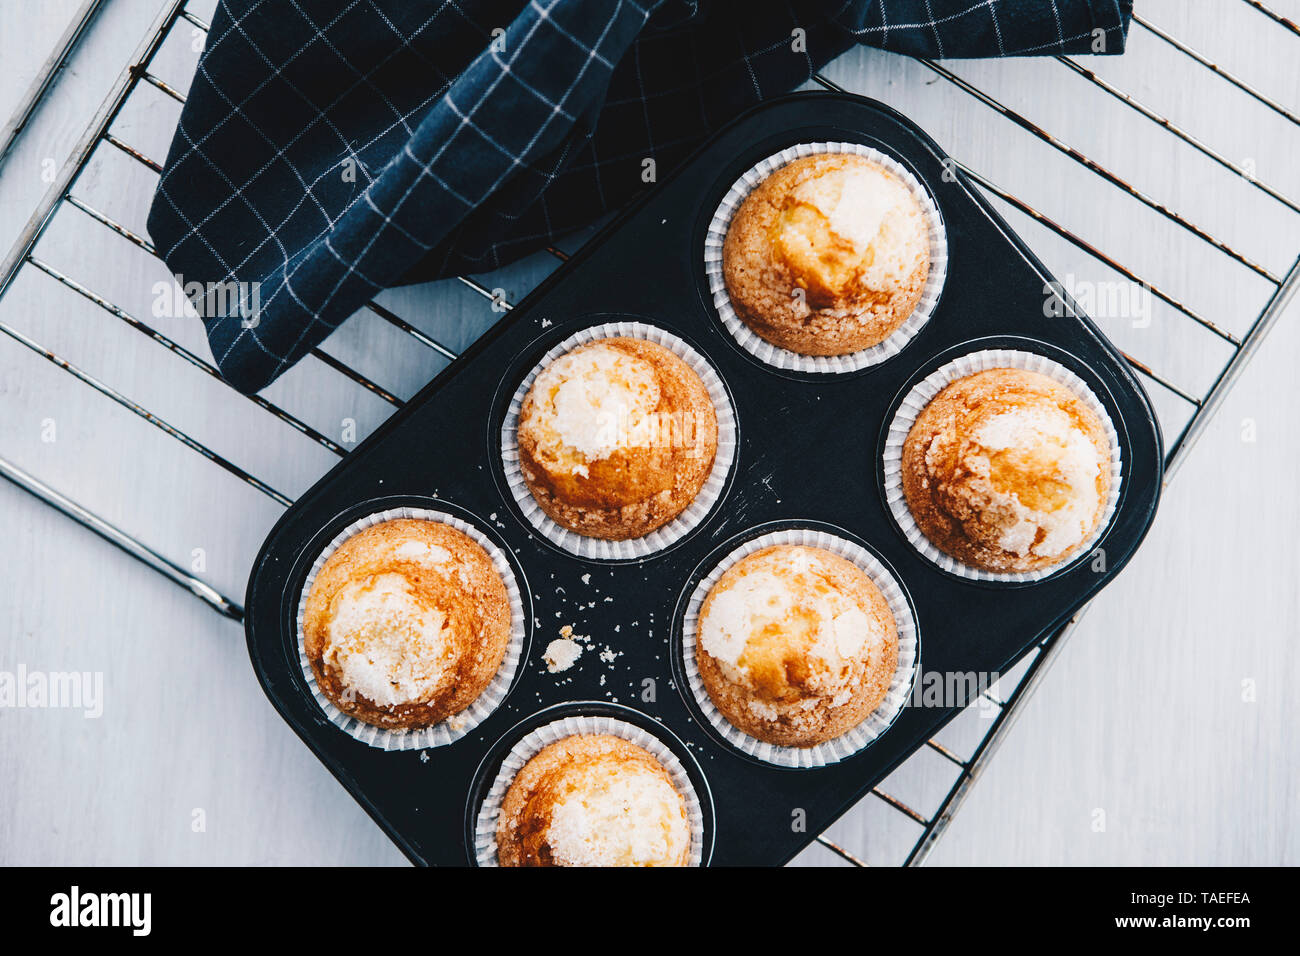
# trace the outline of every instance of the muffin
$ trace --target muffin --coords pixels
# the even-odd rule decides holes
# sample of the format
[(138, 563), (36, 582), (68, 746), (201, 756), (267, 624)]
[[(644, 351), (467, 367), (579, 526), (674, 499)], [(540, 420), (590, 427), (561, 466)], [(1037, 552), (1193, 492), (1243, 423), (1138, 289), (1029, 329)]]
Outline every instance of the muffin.
[(810, 546), (777, 545), (756, 551), (729, 568), (711, 588), (700, 609), (695, 655), (703, 684), (717, 709), (731, 723), (752, 737), (781, 746), (810, 747), (838, 737), (858, 725), (882, 703), (897, 669), (899, 649), (896, 621), (883, 595), (863, 569), (830, 551)]
[(1041, 373), (1014, 368), (983, 370), (949, 384), (922, 410), (906, 437), (901, 460), (901, 477), (906, 503), (918, 527), (939, 550), (970, 566), (1001, 573), (1034, 571), (1066, 560), (1091, 538), (1104, 514), (1110, 487), (1110, 442), (1104, 423), (1072, 389)]
[(321, 690), (344, 713), (381, 728), (396, 730), (426, 728), (453, 716), (474, 702), (494, 678), (503, 660), (511, 635), (511, 613), (507, 588), (486, 551), (466, 534), (442, 522), (418, 519), (397, 519), (376, 524), (348, 538), (326, 561), (314, 578), (304, 608), (303, 636), (306, 655)]
[(895, 174), (861, 155), (849, 154), (817, 154), (792, 161), (769, 176), (745, 198), (730, 223), (723, 247), (723, 277), (734, 310), (755, 334), (777, 346), (804, 355), (825, 356), (849, 354), (883, 342), (908, 318), (919, 303), (931, 265), (927, 219), (913, 191)]
[(545, 746), (520, 769), (504, 797), (497, 828), (498, 859), (501, 866), (685, 866), (690, 864), (691, 832), (685, 801), (665, 769), (650, 752), (620, 737), (607, 734), (577, 734)]
[(717, 449), (717, 415), (702, 379), (679, 357), (661, 345), (639, 338), (611, 337), (581, 345), (555, 359), (539, 373), (522, 403), (517, 435), (521, 473), (530, 492), (544, 512), (559, 525), (586, 536), (616, 541), (641, 537), (673, 520), (692, 503), (710, 474)]

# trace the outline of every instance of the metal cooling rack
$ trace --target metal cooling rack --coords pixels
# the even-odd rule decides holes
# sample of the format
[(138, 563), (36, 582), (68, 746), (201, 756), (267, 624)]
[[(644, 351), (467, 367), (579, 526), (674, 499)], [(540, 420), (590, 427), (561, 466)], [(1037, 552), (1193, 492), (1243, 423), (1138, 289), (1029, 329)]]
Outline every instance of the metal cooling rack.
[[(1245, 365), (1300, 284), (1300, 228), (1282, 269), (1266, 265), (1043, 128), (951, 65), (921, 59), (914, 62), (970, 99), (972, 110), (982, 110), (1096, 177), (1117, 197), (1126, 197), (1217, 253), (1216, 266), (1230, 283), (1242, 269), (1262, 282), (1262, 306), (1236, 331), (1193, 307), (1173, 288), (1148, 282), (1138, 272), (959, 158), (952, 160), (1018, 227), (1031, 221), (1045, 230), (1035, 249), (1048, 242), (1072, 248), (1097, 273), (1144, 285), (1162, 306), (1161, 320), (1179, 315), (1223, 345), (1222, 358), (1197, 387), (1181, 384), (1181, 374), (1125, 354), (1159, 406), (1167, 440), (1166, 474), (1172, 476)], [(154, 343), (139, 346), (149, 364), (169, 361), (155, 345), (209, 378), (221, 381), (214, 364), (146, 319), (121, 306), (43, 254), (47, 232), (58, 215), (73, 209), (79, 235), (90, 243), (121, 241), (152, 255), (151, 242), (77, 191), (88, 167), (107, 150), (156, 175), (162, 170), (157, 159), (121, 135), (116, 122), (147, 89), (182, 104), (185, 95), (153, 69), (159, 52), (176, 34), (198, 38), (208, 29), (193, 0), (173, 0), (166, 5), (0, 268), (0, 307), (17, 282), (30, 276), (62, 287)], [(1015, 670), (972, 705), (994, 714), (973, 743), (958, 747), (939, 734), (872, 793), (890, 812), (885, 826), (905, 831), (901, 858), (882, 862), (918, 865), (924, 862), (1078, 622), (1077, 617), (1035, 648)], [(5, 456), (0, 447), (0, 474), (190, 591), (226, 618), (241, 620), (243, 608), (203, 575), (186, 568), (179, 557), (184, 545), (152, 545)], [(132, 394), (63, 357), (0, 311), (0, 334), (71, 376), (67, 389), (87, 389), (85, 404), (103, 408), (103, 400), (131, 414), (283, 508), (293, 499), (246, 466), (153, 411)], [(1232, 159), (1077, 58), (1060, 56), (1058, 66), (1102, 94), (1114, 112), (1105, 122), (1144, 123), (1178, 140), (1213, 164), (1223, 177), (1243, 181), (1289, 215), (1300, 213), (1296, 198), (1256, 176), (1249, 163)], [(1168, 48), (1178, 64), (1168, 82), (1202, 81), (1204, 72), (1268, 113), (1272, 122), (1300, 127), (1298, 112), (1140, 14), (1134, 18), (1133, 33)], [(101, 2), (85, 3), (0, 142), (0, 162), (44, 101), (100, 10)], [(326, 451), (330, 460), (348, 454), (345, 446), (274, 400), (225, 390), (227, 406), (248, 402)], [(323, 345), (311, 353), (339, 389), (360, 389), (394, 409), (404, 404), (398, 396)], [(947, 770), (923, 802), (936, 808), (923, 813), (887, 790), (897, 776), (922, 757), (938, 758)], [(364, 309), (439, 362), (455, 358), (457, 351), (376, 301)], [(1238, 5), (1244, 16), (1265, 18), (1269, 30), (1289, 33), (1300, 44), (1300, 27), (1258, 0), (1224, 0)], [(499, 291), (467, 275), (458, 280), (501, 312), (511, 306)], [(866, 850), (846, 848), (822, 834), (818, 843), (851, 864), (866, 865)], [(60, 320), (51, 306), (36, 324), (49, 327)], [(815, 81), (826, 89), (843, 90), (829, 75), (818, 75)], [(550, 248), (551, 257), (562, 262), (566, 253)]]

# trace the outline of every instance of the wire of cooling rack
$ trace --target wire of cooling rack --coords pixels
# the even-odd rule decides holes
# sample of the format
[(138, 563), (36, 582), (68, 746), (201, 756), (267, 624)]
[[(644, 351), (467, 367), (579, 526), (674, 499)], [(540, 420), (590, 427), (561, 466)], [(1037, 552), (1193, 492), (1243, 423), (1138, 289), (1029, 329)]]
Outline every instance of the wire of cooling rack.
[[(1153, 296), (1227, 344), (1231, 353), (1204, 392), (1189, 391), (1146, 363), (1125, 355), (1139, 375), (1191, 408), (1185, 426), (1167, 443), (1166, 476), (1173, 475), (1231, 386), (1300, 285), (1300, 257), (1281, 275), (1135, 186), (940, 63), (923, 59), (918, 62), (979, 104), (1089, 171), (1111, 188), (1137, 202), (1272, 286), (1270, 295), (1243, 333), (1233, 333), (1189, 306), (1174, 292), (1150, 283), (1125, 264), (1058, 223), (1004, 187), (957, 159), (953, 165), (989, 196), (999, 198), (1108, 269), (1148, 289)], [(77, 210), (88, 221), (152, 255), (152, 243), (72, 191), (97, 149), (107, 146), (157, 175), (161, 164), (111, 129), (129, 99), (144, 84), (181, 103), (185, 95), (151, 71), (155, 57), (173, 29), (183, 22), (205, 33), (209, 24), (187, 8), (187, 0), (171, 0), (161, 13), (0, 267), (0, 302), (20, 274), (29, 269), (73, 292), (212, 379), (221, 379), (214, 365), (38, 254), (38, 247), (56, 213), (63, 207)], [(957, 774), (933, 813), (922, 813), (878, 786), (872, 796), (920, 831), (902, 863), (923, 863), (1022, 710), (1021, 705), (1038, 687), (1082, 613), (1031, 650), (1021, 676), (1003, 699), (986, 690), (978, 703), (995, 711), (988, 728), (967, 757), (932, 738), (923, 750), (941, 757)], [(238, 603), (158, 550), (65, 495), (38, 476), (5, 459), (0, 448), (0, 474), (204, 600), (221, 615), (239, 621), (244, 613)], [(0, 319), (1, 334), (68, 373), (73, 379), (126, 410), (285, 508), (292, 498), (112, 386)], [(1063, 67), (1293, 212), (1300, 213), (1299, 201), (1256, 177), (1188, 131), (1074, 59), (1055, 57)], [(1281, 120), (1300, 126), (1296, 112), (1243, 80), (1155, 24), (1136, 16), (1133, 28), (1144, 30), (1194, 64), (1262, 104)], [(101, 6), (97, 1), (86, 5), (35, 85), (4, 145), (6, 152), (46, 96)], [(340, 458), (348, 453), (344, 447), (288, 410), (260, 395), (245, 396), (231, 390), (232, 401), (249, 402)], [(341, 379), (372, 394), (395, 409), (402, 399), (320, 346), (310, 354)], [(441, 359), (455, 359), (455, 351), (375, 301), (364, 308)], [(500, 293), (467, 276), (458, 280), (501, 311), (513, 307)], [(1258, 0), (1240, 0), (1277, 26), (1300, 37), (1297, 26)], [(817, 842), (846, 862), (864, 867), (864, 856), (821, 835)], [(821, 74), (814, 79), (827, 89), (851, 93)], [(563, 262), (566, 254), (553, 247), (547, 251)]]
[(36, 78), (22, 98), (11, 119), (0, 132), (0, 165), (6, 159), (13, 145), (34, 114), (82, 38), (94, 22), (106, 0), (84, 0), (82, 6), (73, 17), (51, 55), (40, 69)]

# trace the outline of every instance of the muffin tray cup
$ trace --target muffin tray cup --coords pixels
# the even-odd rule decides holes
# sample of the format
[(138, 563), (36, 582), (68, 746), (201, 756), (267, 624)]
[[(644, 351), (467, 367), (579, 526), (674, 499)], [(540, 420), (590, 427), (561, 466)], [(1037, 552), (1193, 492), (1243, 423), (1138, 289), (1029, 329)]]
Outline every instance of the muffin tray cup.
[(561, 705), (538, 713), (515, 733), (507, 734), (484, 760), (471, 792), (474, 798), (469, 808), (467, 841), (480, 866), (497, 866), (496, 830), (502, 804), (516, 774), (545, 747), (574, 734), (611, 734), (649, 750), (672, 779), (674, 787), (684, 800), (691, 832), (691, 866), (703, 865), (710, 853), (712, 831), (700, 791), (705, 777), (684, 743), (668, 736), (664, 728), (644, 714), (597, 701)]
[[(965, 698), (925, 707), (916, 694), (890, 727), (864, 749), (826, 767), (794, 769), (757, 761), (723, 741), (700, 713), (682, 674), (681, 633), (686, 601), (701, 577), (746, 539), (780, 528), (812, 527), (863, 543), (896, 578), (915, 610), (920, 646), (918, 684), (929, 675), (1003, 673), (1099, 591), (1128, 562), (1153, 520), (1161, 484), (1162, 440), (1150, 402), (1118, 353), (1072, 303), (1053, 301), (1060, 286), (923, 132), (893, 110), (861, 97), (815, 93), (773, 100), (740, 116), (590, 242), (285, 512), (256, 558), (246, 597), (246, 643), (263, 690), (285, 720), (412, 861), (421, 864), (470, 865), (477, 807), (509, 748), (531, 729), (567, 714), (605, 714), (658, 730), (692, 772), (707, 821), (706, 864), (781, 864), (791, 858), (963, 709)], [(893, 155), (927, 187), (943, 215), (949, 251), (947, 281), (931, 318), (899, 354), (876, 366), (840, 375), (774, 369), (743, 350), (721, 324), (712, 304), (703, 263), (704, 232), (723, 194), (747, 168), (792, 144), (823, 141), (860, 142)], [(897, 406), (914, 383), (958, 355), (990, 347), (1038, 351), (1075, 372), (1101, 400), (1118, 432), (1124, 469), (1121, 499), (1095, 550), (1042, 581), (1018, 584), (973, 581), (947, 573), (913, 549), (889, 512), (881, 487), (881, 455)], [(354, 739), (331, 723), (309, 691), (297, 658), (296, 615), (303, 584), (315, 558), (342, 528), (369, 513), (397, 507), (431, 508), (464, 517), (501, 546), (515, 567), (530, 625), (523, 659), (506, 699), (469, 734), (447, 746), (385, 752)], [(717, 504), (687, 537), (644, 559), (619, 562), (584, 559), (552, 545), (529, 526), (504, 482), (500, 429), (511, 395), (547, 349), (584, 327), (614, 321), (644, 321), (677, 335), (708, 360), (729, 390), (737, 420), (738, 454)], [(591, 641), (571, 670), (548, 674), (541, 653), (565, 624)]]

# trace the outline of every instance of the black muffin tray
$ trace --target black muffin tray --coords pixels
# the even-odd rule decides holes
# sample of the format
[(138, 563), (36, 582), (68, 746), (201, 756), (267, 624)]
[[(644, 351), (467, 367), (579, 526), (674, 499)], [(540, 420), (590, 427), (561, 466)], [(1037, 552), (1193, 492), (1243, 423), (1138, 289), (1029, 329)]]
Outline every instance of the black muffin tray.
[[(733, 750), (707, 723), (680, 675), (681, 622), (687, 597), (701, 576), (744, 539), (781, 527), (819, 527), (864, 545), (892, 571), (915, 607), (921, 672), (1004, 672), (1094, 595), (1128, 562), (1153, 520), (1163, 473), (1160, 431), (1148, 399), (1116, 350), (1077, 309), (1044, 307), (1059, 285), (925, 134), (897, 112), (868, 99), (836, 94), (797, 94), (764, 104), (740, 116), (580, 251), (293, 505), (274, 526), (255, 563), (246, 596), (247, 647), (261, 684), (279, 713), (412, 861), (421, 864), (468, 865), (476, 810), (507, 749), (528, 730), (569, 713), (612, 714), (654, 730), (685, 759), (706, 812), (706, 864), (781, 864), (788, 860), (960, 711), (963, 700), (941, 707), (909, 705), (882, 737), (843, 761), (817, 769), (785, 769)], [(716, 317), (702, 265), (706, 225), (728, 187), (754, 163), (795, 143), (846, 140), (879, 148), (905, 165), (931, 191), (946, 228), (949, 256), (947, 281), (932, 317), (900, 353), (877, 366), (846, 374), (781, 372), (743, 351)], [(1123, 461), (1122, 496), (1096, 551), (1038, 583), (1016, 585), (981, 583), (946, 574), (912, 548), (885, 507), (879, 471), (885, 432), (902, 397), (916, 381), (958, 354), (993, 346), (1041, 352), (1075, 371), (1098, 396), (1117, 428)], [(513, 688), (501, 706), (468, 735), (449, 745), (418, 751), (384, 751), (354, 739), (329, 721), (310, 694), (299, 663), (295, 621), (303, 584), (313, 560), (343, 527), (367, 513), (407, 505), (443, 510), (469, 519), (510, 556), (524, 594), (529, 637)], [(706, 519), (672, 548), (634, 562), (588, 561), (561, 550), (530, 529), (507, 487), (500, 458), (500, 428), (511, 394), (547, 349), (585, 326), (626, 319), (647, 322), (680, 336), (711, 362), (731, 393), (738, 422), (738, 451), (725, 492)], [(619, 653), (610, 662), (590, 650), (567, 672), (548, 674), (541, 653), (564, 624)]]

